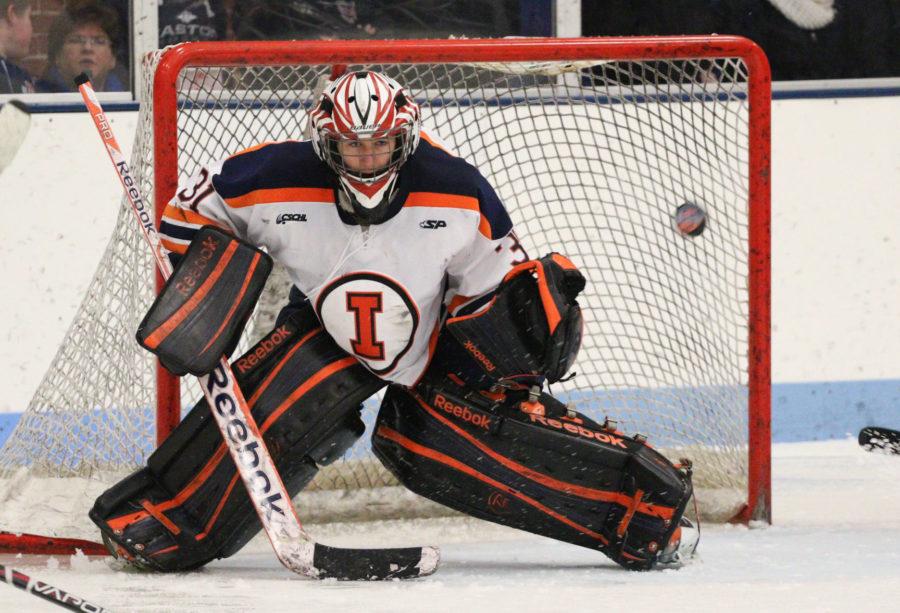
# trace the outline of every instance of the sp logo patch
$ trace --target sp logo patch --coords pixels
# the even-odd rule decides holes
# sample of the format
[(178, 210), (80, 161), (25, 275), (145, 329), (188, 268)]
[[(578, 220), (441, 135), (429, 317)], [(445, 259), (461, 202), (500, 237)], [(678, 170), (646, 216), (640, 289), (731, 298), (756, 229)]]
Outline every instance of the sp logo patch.
[(448, 227), (446, 221), (442, 220), (434, 220), (430, 219), (423, 221), (419, 224), (421, 228), (426, 229), (436, 229)]

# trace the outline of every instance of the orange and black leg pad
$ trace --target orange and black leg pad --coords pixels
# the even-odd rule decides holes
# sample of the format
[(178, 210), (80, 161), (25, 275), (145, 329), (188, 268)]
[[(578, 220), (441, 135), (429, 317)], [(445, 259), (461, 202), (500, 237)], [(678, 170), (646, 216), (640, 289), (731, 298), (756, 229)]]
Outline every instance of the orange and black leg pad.
[[(233, 555), (260, 530), (260, 523), (205, 401), (199, 402), (149, 459), (147, 465), (99, 496), (90, 513), (113, 553), (132, 561), (135, 565), (159, 571), (183, 571), (199, 567), (213, 560)], [(233, 369), (289, 494), (296, 495), (315, 475), (319, 467), (339, 458), (365, 431), (358, 413), (361, 403), (385, 384), (342, 350), (316, 322), (311, 310), (296, 312), (233, 364)]]
[(569, 409), (545, 393), (531, 404), (521, 397), (489, 401), (484, 395), (459, 388), (420, 387), (412, 390), (391, 385), (382, 404), (373, 439), (375, 454), (402, 483), (418, 494), (471, 516), (600, 551), (625, 568), (640, 570), (654, 568), (658, 557), (675, 533), (692, 492), (691, 476), (644, 443), (607, 428)]

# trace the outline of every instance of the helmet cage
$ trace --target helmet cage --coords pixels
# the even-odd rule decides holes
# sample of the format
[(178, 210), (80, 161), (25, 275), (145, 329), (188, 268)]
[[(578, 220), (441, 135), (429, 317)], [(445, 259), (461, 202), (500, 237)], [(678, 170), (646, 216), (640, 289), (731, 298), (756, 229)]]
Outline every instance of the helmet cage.
[[(328, 129), (321, 129), (318, 134), (322, 158), (326, 163), (340, 178), (368, 185), (375, 183), (396, 172), (407, 160), (413, 149), (413, 127), (410, 123), (383, 130), (373, 130), (369, 132), (355, 132), (343, 133)], [(365, 141), (371, 143), (368, 147), (376, 147), (375, 143), (382, 140), (391, 141), (392, 147), (385, 163), (377, 167), (367, 167), (363, 164), (353, 164), (353, 155), (367, 158), (385, 155), (376, 151), (352, 153), (353, 144), (361, 144)]]
[[(315, 108), (310, 111), (307, 132), (316, 154), (335, 175), (342, 191), (347, 197), (354, 213), (360, 218), (372, 223), (378, 223), (380, 212), (384, 211), (395, 190), (400, 168), (415, 150), (419, 140), (421, 122), (419, 108), (398, 83), (385, 75), (370, 71), (359, 71), (345, 74), (337, 79), (324, 91)], [(377, 141), (388, 140), (394, 145), (389, 152), (379, 148)], [(360, 143), (358, 163), (353, 162), (353, 143)]]

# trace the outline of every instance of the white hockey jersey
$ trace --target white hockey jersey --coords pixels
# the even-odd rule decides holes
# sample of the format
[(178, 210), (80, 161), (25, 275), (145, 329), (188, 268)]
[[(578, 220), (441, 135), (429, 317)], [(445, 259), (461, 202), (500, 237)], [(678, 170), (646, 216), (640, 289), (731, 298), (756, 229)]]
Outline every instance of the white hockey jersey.
[(205, 224), (217, 225), (268, 251), (272, 257), (284, 265), (294, 285), (310, 300), (321, 322), (337, 343), (382, 379), (413, 386), (431, 359), (444, 311), (453, 313), (495, 289), (510, 267), (526, 258), (512, 231), (510, 218), (494, 191), (474, 166), (449, 153), (424, 134), (416, 151), (401, 169), (395, 198), (383, 223), (360, 227), (336, 202), (335, 179), (307, 141), (288, 141), (260, 145), (208, 166), (183, 186), (164, 212), (160, 230), (165, 248), (183, 254), (196, 231)]

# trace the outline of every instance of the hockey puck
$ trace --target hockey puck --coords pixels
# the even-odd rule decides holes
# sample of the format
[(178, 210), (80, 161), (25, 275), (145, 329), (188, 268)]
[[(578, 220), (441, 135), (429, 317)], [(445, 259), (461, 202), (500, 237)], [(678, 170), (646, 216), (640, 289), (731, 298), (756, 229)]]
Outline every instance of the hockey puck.
[(700, 235), (705, 230), (707, 217), (706, 212), (701, 208), (695, 204), (687, 202), (682, 204), (676, 209), (674, 217), (676, 226), (679, 232), (686, 236), (695, 237)]

